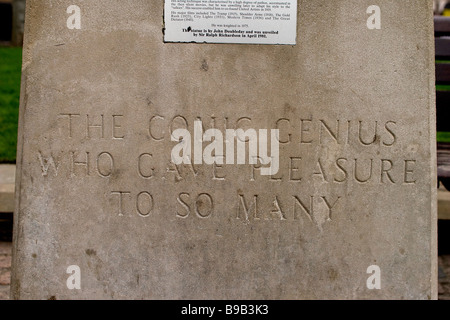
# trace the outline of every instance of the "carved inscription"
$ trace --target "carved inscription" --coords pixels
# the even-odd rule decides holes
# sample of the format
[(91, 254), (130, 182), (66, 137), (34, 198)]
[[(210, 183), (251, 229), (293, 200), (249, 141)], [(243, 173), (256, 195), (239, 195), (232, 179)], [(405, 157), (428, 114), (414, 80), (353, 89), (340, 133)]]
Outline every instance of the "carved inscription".
[[(318, 224), (318, 215), (323, 213), (325, 221), (332, 221), (333, 213), (337, 209), (339, 201), (342, 198), (339, 196), (332, 199), (327, 196), (309, 196), (293, 195), (289, 196), (283, 195), (275, 195), (271, 197), (263, 199), (260, 195), (255, 195), (247, 197), (243, 194), (239, 194), (237, 203), (236, 219), (248, 222), (260, 220), (271, 220), (292, 221), (304, 219), (313, 224)], [(261, 206), (262, 202), (270, 203), (270, 205)]]
[[(58, 127), (58, 138), (76, 143), (64, 150), (39, 150), (36, 155), (37, 164), (43, 179), (105, 179), (109, 185), (122, 176), (152, 183), (159, 181), (163, 183), (182, 184), (185, 190), (160, 196), (149, 188), (145, 190), (133, 189), (124, 190), (118, 185), (111, 185), (108, 201), (113, 207), (114, 215), (121, 217), (130, 216), (151, 218), (164, 203), (174, 203), (176, 208), (172, 214), (177, 219), (216, 219), (219, 212), (228, 212), (229, 218), (248, 224), (269, 221), (293, 222), (298, 221), (321, 228), (324, 223), (329, 223), (344, 210), (345, 185), (382, 185), (396, 187), (406, 187), (420, 183), (419, 176), (420, 165), (414, 157), (416, 148), (412, 145), (406, 149), (400, 142), (400, 123), (394, 120), (350, 119), (329, 119), (309, 117), (279, 117), (272, 120), (272, 128), (280, 130), (277, 139), (282, 148), (280, 152), (280, 169), (275, 175), (261, 175), (262, 163), (234, 166), (220, 162), (196, 164), (194, 162), (178, 164), (171, 163), (170, 152), (161, 155), (161, 150), (171, 150), (162, 146), (174, 144), (171, 135), (177, 129), (192, 129), (195, 121), (201, 120), (203, 133), (209, 129), (248, 129), (257, 127), (252, 116), (196, 116), (151, 114), (141, 120), (140, 124), (130, 124), (125, 113), (113, 113), (83, 114), (75, 112), (57, 113)], [(250, 193), (240, 188), (234, 200), (224, 193), (219, 196), (208, 190), (194, 192), (188, 185), (200, 185), (204, 179), (214, 181), (218, 190), (238, 180), (244, 179), (252, 189), (262, 183), (267, 184), (267, 193)], [(148, 147), (125, 156), (114, 146), (132, 139), (141, 139)], [(281, 194), (269, 188), (288, 183), (297, 191), (290, 194)], [(315, 184), (319, 190), (313, 194), (303, 194), (300, 187)], [(403, 159), (389, 157), (394, 153), (404, 152)], [(85, 141), (94, 141), (85, 147)]]

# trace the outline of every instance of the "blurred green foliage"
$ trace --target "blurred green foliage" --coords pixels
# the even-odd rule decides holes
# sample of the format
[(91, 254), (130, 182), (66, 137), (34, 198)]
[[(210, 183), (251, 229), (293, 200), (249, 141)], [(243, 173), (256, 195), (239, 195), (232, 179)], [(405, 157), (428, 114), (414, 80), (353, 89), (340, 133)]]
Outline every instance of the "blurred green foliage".
[(16, 157), (17, 134), (18, 122), (19, 105), (20, 93), (21, 72), (22, 58), (22, 48), (13, 47), (0, 47), (0, 163), (15, 163)]

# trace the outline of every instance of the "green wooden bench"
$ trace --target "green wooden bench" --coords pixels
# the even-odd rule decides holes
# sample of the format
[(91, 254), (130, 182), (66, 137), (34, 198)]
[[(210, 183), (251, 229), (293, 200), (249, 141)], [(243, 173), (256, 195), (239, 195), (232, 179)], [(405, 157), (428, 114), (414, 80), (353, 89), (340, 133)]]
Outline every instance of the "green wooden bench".
[(435, 32), (436, 84), (436, 111), (437, 121), (436, 123), (438, 135), (437, 152), (437, 164), (438, 178), (449, 191), (450, 189), (450, 17), (436, 16), (434, 17)]

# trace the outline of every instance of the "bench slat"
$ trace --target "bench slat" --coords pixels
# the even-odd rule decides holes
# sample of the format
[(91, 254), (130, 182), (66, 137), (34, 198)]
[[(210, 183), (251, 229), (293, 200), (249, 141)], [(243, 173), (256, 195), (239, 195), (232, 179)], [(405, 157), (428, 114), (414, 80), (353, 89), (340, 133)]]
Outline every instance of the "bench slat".
[(437, 131), (450, 131), (450, 91), (437, 91), (436, 94), (436, 105)]
[(440, 16), (436, 16), (435, 15), (434, 20), (435, 33), (450, 33), (450, 17)]
[(445, 58), (449, 59), (450, 57), (450, 38), (435, 38), (435, 54), (436, 58), (438, 58), (445, 59)]
[(450, 63), (436, 63), (435, 68), (436, 66), (436, 83), (439, 84), (450, 84)]

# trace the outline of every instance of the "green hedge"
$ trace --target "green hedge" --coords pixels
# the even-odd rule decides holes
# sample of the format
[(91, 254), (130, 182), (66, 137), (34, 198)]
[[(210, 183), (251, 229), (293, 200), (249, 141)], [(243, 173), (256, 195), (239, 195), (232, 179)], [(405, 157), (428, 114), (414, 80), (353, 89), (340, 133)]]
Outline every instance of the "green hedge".
[(16, 158), (17, 133), (18, 121), (20, 90), (22, 55), (22, 49), (18, 48), (0, 47), (0, 163), (10, 163), (15, 162)]

